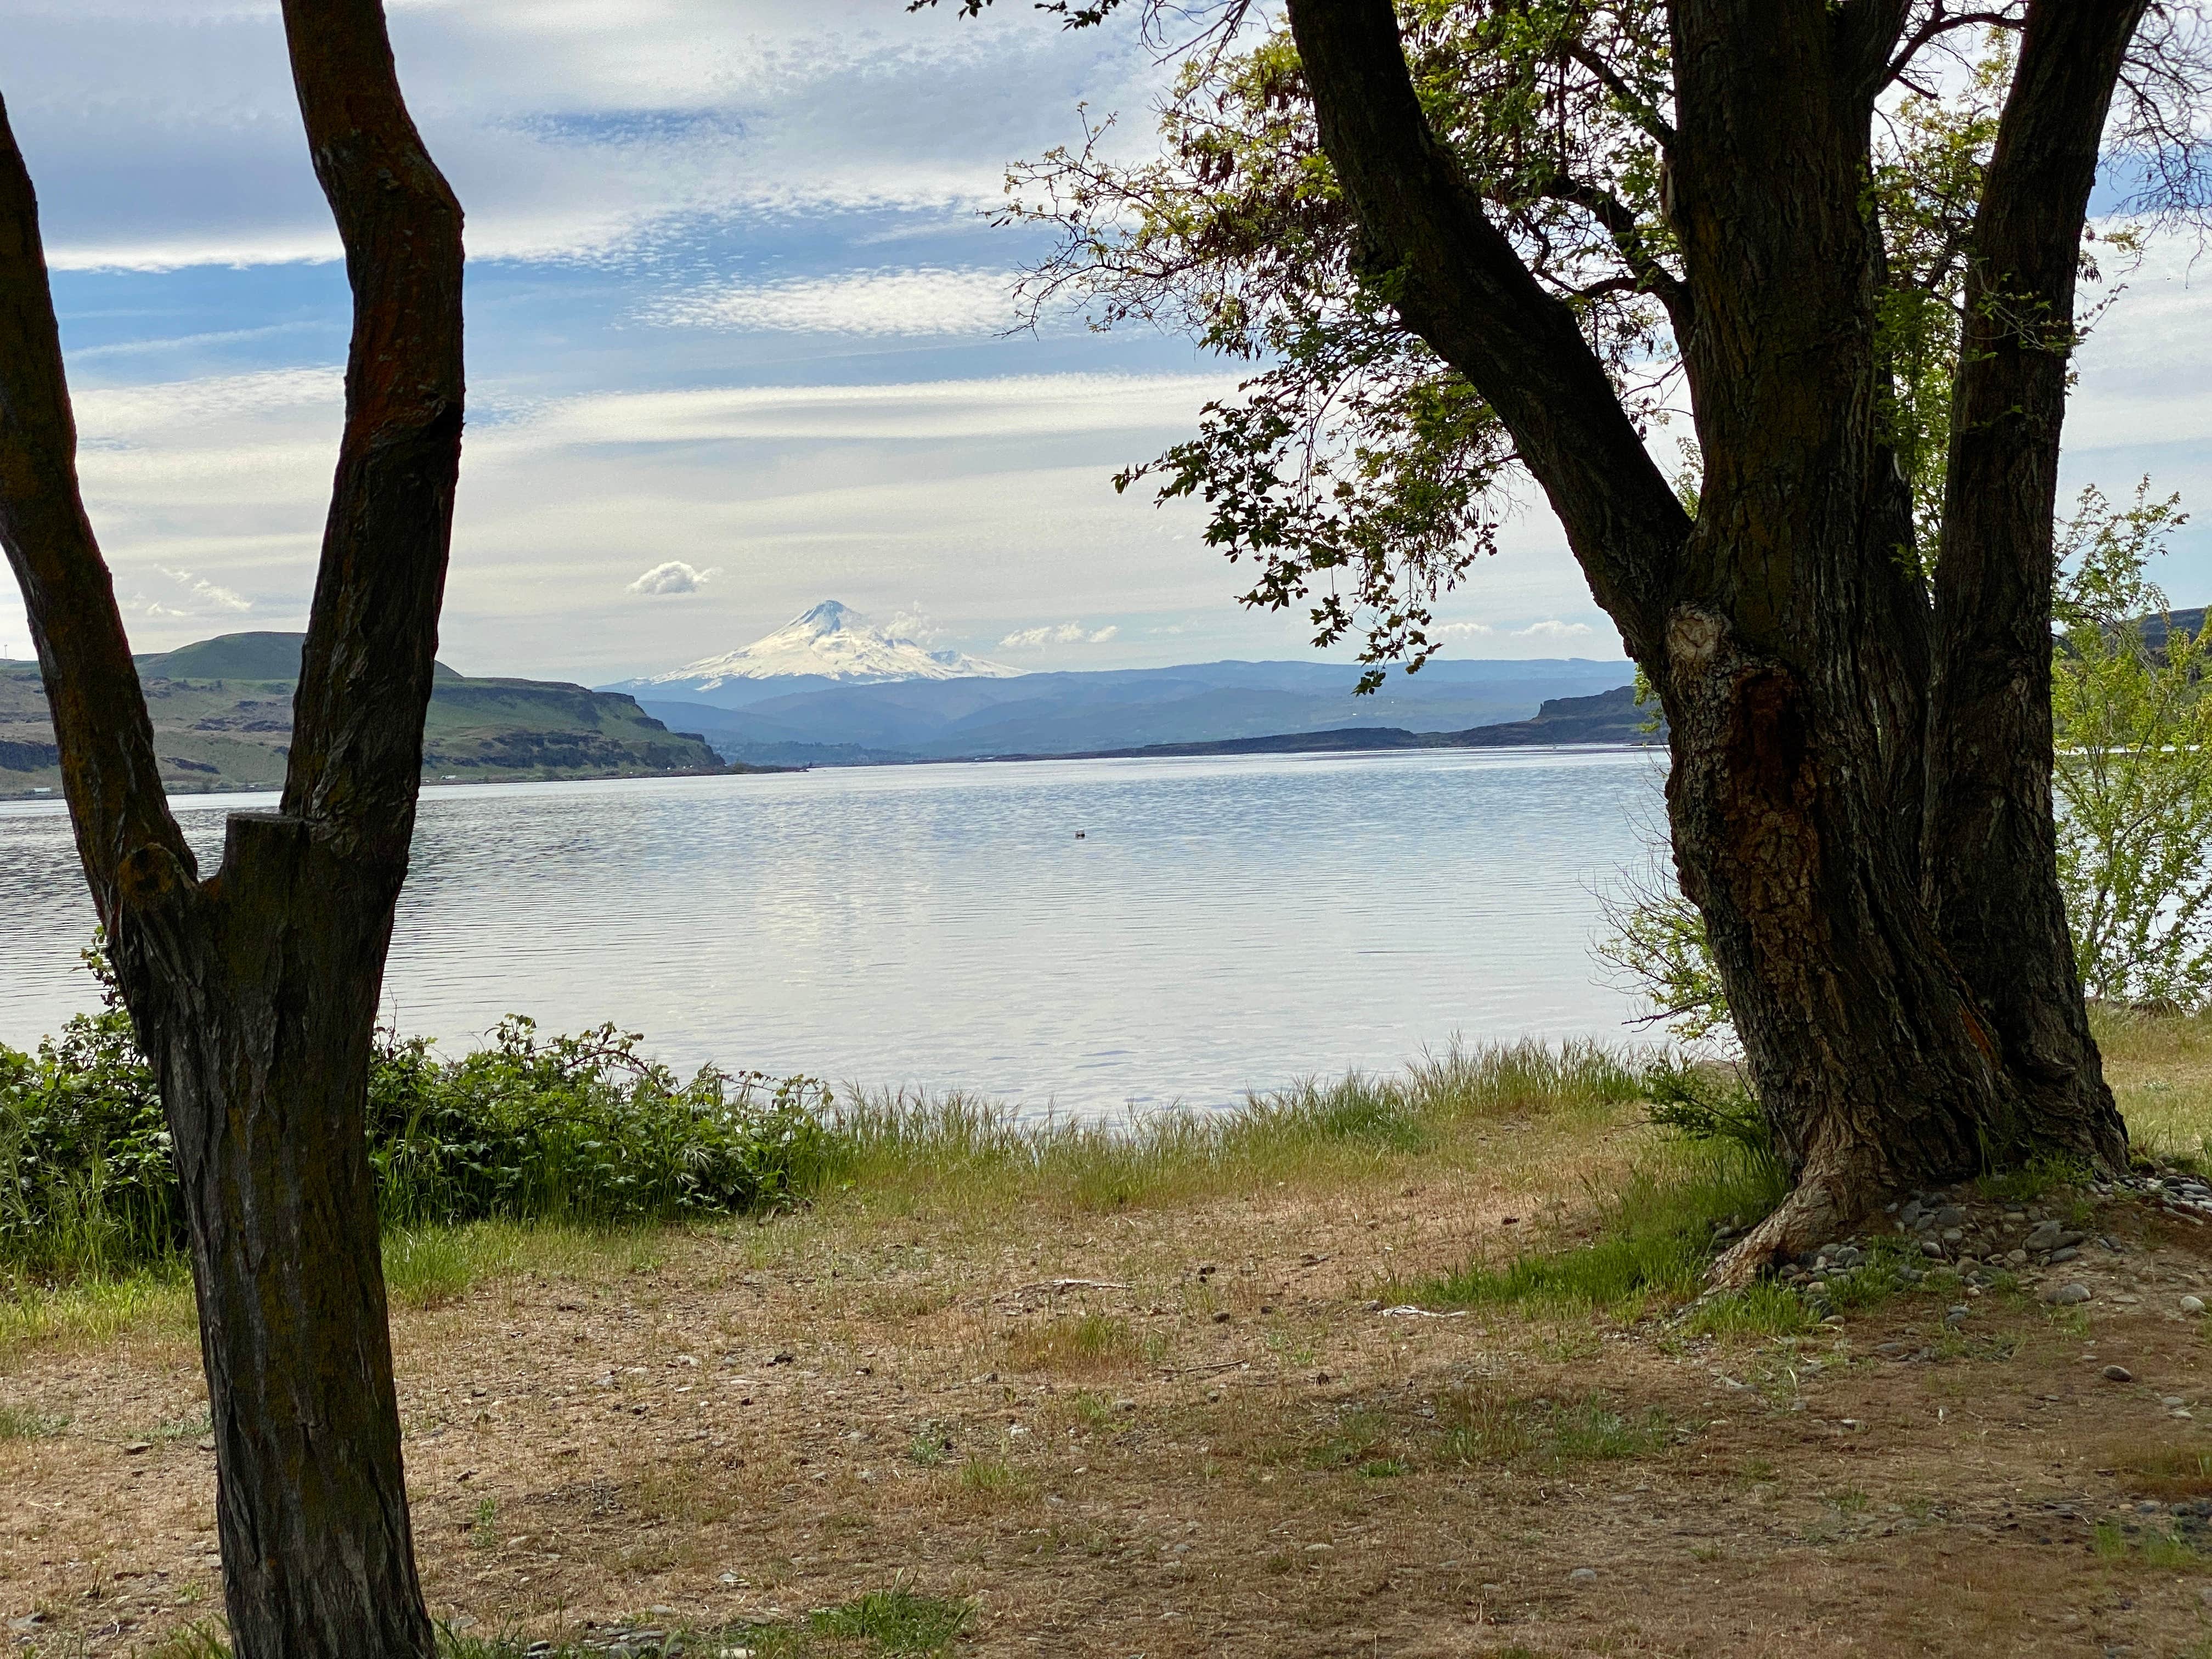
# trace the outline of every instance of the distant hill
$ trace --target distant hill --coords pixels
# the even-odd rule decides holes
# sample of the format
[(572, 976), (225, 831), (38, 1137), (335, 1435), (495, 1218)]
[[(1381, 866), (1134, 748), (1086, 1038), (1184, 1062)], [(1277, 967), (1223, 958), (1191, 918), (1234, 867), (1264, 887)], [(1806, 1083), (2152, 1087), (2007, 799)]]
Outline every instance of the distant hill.
[(2205, 606), (2184, 610), (2172, 610), (2162, 614), (2153, 613), (2140, 619), (2138, 624), (2146, 645), (2154, 653), (2164, 653), (2170, 627), (2193, 638), (2203, 632), (2206, 616)]
[[(441, 664), (426, 723), (424, 772), (427, 779), (478, 781), (715, 772), (730, 769), (697, 733), (672, 732), (627, 697), (566, 684), (465, 678)], [(266, 633), (229, 635), (137, 659), (165, 783), (177, 793), (252, 789), (280, 786), (289, 750), (293, 701), (304, 635)], [(0, 798), (59, 792), (58, 754), (35, 664), (0, 664)]]
[(1453, 731), (1531, 718), (1547, 699), (1607, 691), (1625, 684), (1632, 671), (1623, 663), (1558, 660), (1432, 663), (1414, 676), (1395, 672), (1378, 693), (1355, 696), (1358, 667), (1323, 662), (1224, 662), (1175, 667), (855, 685), (752, 682), (750, 701), (736, 708), (644, 696), (645, 711), (671, 725), (701, 732), (726, 757), (762, 764), (848, 764), (1024, 755), (1097, 753), (1165, 744), (1205, 743), (1357, 728)]
[(1103, 752), (1099, 758), (1378, 750), (1443, 748), (1491, 748), (1591, 744), (1658, 746), (1666, 743), (1663, 720), (1656, 730), (1646, 730), (1650, 714), (1635, 705), (1633, 686), (1622, 686), (1595, 696), (1546, 700), (1533, 719), (1480, 726), (1457, 732), (1417, 732), (1393, 727), (1362, 727), (1192, 744), (1162, 744)]
[[(134, 660), (141, 677), (188, 680), (239, 679), (297, 682), (305, 644), (304, 633), (248, 632), (220, 636), (188, 645), (171, 653), (137, 656)], [(435, 663), (434, 678), (458, 680), (464, 678), (442, 662)]]

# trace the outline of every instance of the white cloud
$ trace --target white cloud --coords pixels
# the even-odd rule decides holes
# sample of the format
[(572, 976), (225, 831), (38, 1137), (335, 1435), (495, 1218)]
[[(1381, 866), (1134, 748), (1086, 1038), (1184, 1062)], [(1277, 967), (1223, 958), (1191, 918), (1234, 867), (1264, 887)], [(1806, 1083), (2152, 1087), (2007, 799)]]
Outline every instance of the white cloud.
[(1459, 622), (1445, 624), (1437, 631), (1442, 637), (1486, 640), (1565, 642), (1594, 640), (1599, 636), (1599, 630), (1588, 623), (1546, 619), (1516, 629), (1503, 629), (1479, 622)]
[(251, 602), (234, 591), (185, 570), (161, 568), (161, 573), (185, 589), (193, 598), (210, 608), (233, 611), (245, 611), (252, 609)]
[[(594, 257), (670, 245), (722, 220), (886, 208), (963, 216), (998, 201), (1005, 162), (1067, 139), (1078, 101), (1137, 110), (1163, 76), (1132, 30), (1072, 34), (1006, 6), (984, 27), (940, 12), (910, 16), (901, 0), (428, 0), (391, 9), (395, 51), (412, 111), (469, 213), (470, 252), (476, 259)], [(337, 245), (302, 145), (275, 5), (16, 0), (8, 9), (9, 109), (46, 205), (46, 246), (58, 268), (150, 269), (334, 258)]]
[(886, 625), (886, 629), (892, 636), (927, 646), (934, 645), (946, 638), (949, 631), (921, 608), (921, 602), (917, 601), (895, 613)]
[(998, 642), (1001, 648), (1040, 648), (1052, 645), (1096, 645), (1108, 643), (1117, 636), (1120, 629), (1112, 624), (1095, 630), (1077, 621), (1060, 624), (1039, 626), (1009, 633)]
[(681, 561), (670, 561), (649, 568), (628, 586), (628, 592), (647, 595), (674, 595), (695, 592), (702, 586), (720, 574), (718, 568), (700, 569)]
[(878, 269), (699, 291), (647, 308), (646, 318), (665, 325), (746, 331), (854, 335), (872, 337), (980, 337), (1005, 332), (1017, 319), (1011, 293), (1020, 276), (1014, 271), (921, 266), (904, 269)]
[(1077, 374), (877, 385), (720, 388), (596, 394), (555, 402), (471, 434), (470, 453), (506, 459), (520, 453), (586, 447), (613, 452), (623, 447), (741, 441), (940, 442), (979, 440), (1041, 440), (1090, 434), (1180, 433), (1193, 425), (1202, 404), (1234, 388), (1235, 378), (1218, 374), (1126, 375)]

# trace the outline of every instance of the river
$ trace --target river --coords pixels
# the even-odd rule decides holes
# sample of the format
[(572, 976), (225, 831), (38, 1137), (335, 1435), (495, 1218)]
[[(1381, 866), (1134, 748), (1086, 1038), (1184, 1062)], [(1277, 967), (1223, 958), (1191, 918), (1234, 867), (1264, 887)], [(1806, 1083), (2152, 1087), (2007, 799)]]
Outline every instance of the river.
[[(975, 1091), (1029, 1108), (1085, 1115), (1175, 1103), (1210, 1107), (1307, 1075), (1392, 1066), (1449, 1042), (1581, 1036), (1628, 1040), (1628, 1000), (1602, 985), (1589, 945), (1601, 925), (1591, 886), (1643, 858), (1638, 827), (1655, 810), (1660, 775), (1650, 754), (1607, 750), (1427, 750), (1368, 755), (1079, 761), (828, 769), (787, 775), (426, 789), (385, 994), (386, 1017), (455, 1051), (512, 1010), (561, 1030), (613, 1020), (673, 1064), (805, 1072), (841, 1083)], [(76, 959), (94, 926), (63, 809), (37, 802), (0, 807), (0, 1040), (21, 1047), (96, 999)], [(204, 860), (220, 852), (223, 810), (263, 797), (179, 797), (179, 819)]]

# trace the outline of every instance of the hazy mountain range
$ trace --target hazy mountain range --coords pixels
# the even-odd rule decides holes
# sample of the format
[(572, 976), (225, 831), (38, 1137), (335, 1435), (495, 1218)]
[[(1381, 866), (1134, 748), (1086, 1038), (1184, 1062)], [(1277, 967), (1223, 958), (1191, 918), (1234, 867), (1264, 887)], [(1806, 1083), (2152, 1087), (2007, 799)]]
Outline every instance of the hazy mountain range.
[[(740, 650), (596, 690), (563, 683), (466, 677), (440, 663), (425, 732), (425, 777), (431, 781), (602, 777), (720, 770), (725, 766), (803, 766), (1144, 752), (1201, 753), (1639, 741), (1641, 717), (1618, 692), (1631, 677), (1626, 665), (1580, 660), (1435, 662), (1414, 677), (1394, 672), (1380, 693), (1356, 697), (1357, 666), (1315, 661), (1210, 663), (1158, 669), (1029, 673), (893, 635), (831, 600)], [(271, 787), (283, 778), (303, 635), (247, 632), (137, 659), (165, 783), (182, 792)], [(0, 662), (0, 797), (58, 793), (59, 757), (36, 665)]]
[(677, 670), (602, 688), (635, 696), (647, 713), (676, 730), (700, 733), (726, 757), (757, 764), (806, 765), (1118, 751), (1162, 744), (1209, 744), (1361, 729), (1424, 735), (1530, 720), (1548, 699), (1588, 696), (1627, 684), (1628, 665), (1572, 659), (1525, 661), (1436, 660), (1415, 676), (1394, 672), (1381, 692), (1356, 697), (1358, 667), (1317, 661), (1221, 662), (1156, 669), (1021, 673), (952, 653), (936, 653), (874, 627), (848, 607), (830, 600), (751, 646)]

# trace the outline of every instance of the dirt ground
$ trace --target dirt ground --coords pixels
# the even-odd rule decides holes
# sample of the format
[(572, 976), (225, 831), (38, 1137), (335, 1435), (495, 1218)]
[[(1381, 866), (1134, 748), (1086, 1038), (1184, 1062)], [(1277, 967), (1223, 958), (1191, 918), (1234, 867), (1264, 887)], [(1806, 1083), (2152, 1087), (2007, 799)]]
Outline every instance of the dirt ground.
[[(2099, 1212), (2083, 1255), (2045, 1277), (2087, 1286), (2087, 1303), (2055, 1308), (2033, 1287), (1971, 1296), (1940, 1280), (1800, 1337), (1687, 1338), (1669, 1322), (1393, 1312), (1377, 1287), (1513, 1247), (1531, 1196), (1466, 1175), (1331, 1200), (1267, 1191), (1115, 1216), (939, 1218), (837, 1211), (576, 1249), (394, 1314), (416, 1535), (434, 1613), (476, 1631), (553, 1636), (784, 1617), (890, 1585), (973, 1602), (958, 1652), (995, 1655), (2167, 1655), (2212, 1653), (2212, 1398), (2203, 1394), (2204, 1321), (2179, 1298), (2212, 1285), (2212, 1231), (2127, 1199)], [(0, 1609), (10, 1639), (41, 1652), (130, 1653), (220, 1607), (203, 1393), (188, 1325), (150, 1316), (114, 1339), (24, 1343), (0, 1360), (0, 1404), (26, 1431), (0, 1442)]]

